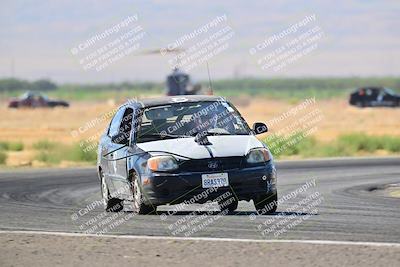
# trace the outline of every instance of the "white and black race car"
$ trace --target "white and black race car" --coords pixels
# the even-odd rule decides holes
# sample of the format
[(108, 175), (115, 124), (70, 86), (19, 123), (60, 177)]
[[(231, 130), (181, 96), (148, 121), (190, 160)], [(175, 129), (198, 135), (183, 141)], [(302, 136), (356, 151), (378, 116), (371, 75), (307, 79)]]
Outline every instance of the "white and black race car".
[(122, 209), (124, 200), (133, 201), (134, 212), (141, 214), (154, 213), (159, 205), (183, 203), (196, 196), (205, 196), (195, 198), (197, 203), (203, 203), (209, 200), (221, 202), (220, 196), (229, 192), (234, 198), (229, 202), (225, 202), (224, 207), (231, 212), (236, 209), (240, 200), (253, 201), (257, 210), (267, 213), (274, 213), (277, 207), (277, 176), (272, 156), (267, 146), (256, 138), (256, 134), (267, 132), (267, 126), (262, 123), (255, 123), (251, 129), (239, 112), (231, 103), (220, 97), (210, 96), (185, 96), (183, 97), (167, 97), (136, 102), (128, 102), (119, 108), (100, 140), (98, 152), (98, 172), (101, 184), (102, 196), (107, 211), (118, 211)]

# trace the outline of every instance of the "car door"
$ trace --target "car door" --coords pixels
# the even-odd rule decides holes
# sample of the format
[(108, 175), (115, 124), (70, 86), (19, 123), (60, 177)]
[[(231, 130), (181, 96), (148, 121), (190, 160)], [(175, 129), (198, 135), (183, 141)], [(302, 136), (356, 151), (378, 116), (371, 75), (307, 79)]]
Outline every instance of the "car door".
[(390, 92), (389, 92), (385, 90), (383, 90), (382, 102), (383, 101), (386, 107), (387, 106), (396, 106), (397, 104), (397, 97)]
[(380, 96), (380, 90), (375, 88), (373, 88), (372, 90), (371, 88), (370, 100), (371, 106), (381, 106), (381, 102), (382, 100)]
[(103, 144), (101, 149), (102, 156), (103, 154), (102, 161), (103, 171), (110, 193), (114, 192), (116, 190), (113, 181), (113, 176), (115, 175), (116, 169), (115, 152), (113, 151), (122, 145), (112, 143), (112, 136), (116, 135), (119, 131), (119, 127), (123, 116), (125, 111), (125, 107), (121, 107), (116, 113), (111, 121), (108, 129), (106, 134), (102, 138), (101, 144)]
[[(114, 187), (118, 194), (119, 195), (125, 195), (129, 194), (130, 186), (128, 182), (128, 177), (127, 162), (130, 148), (129, 147), (129, 142), (125, 145), (121, 144), (117, 144), (112, 142), (113, 154), (113, 159), (112, 163), (114, 168), (111, 168), (112, 173), (111, 176)], [(123, 115), (118, 128), (118, 134), (125, 134), (129, 139), (131, 135), (133, 118), (133, 110), (131, 107), (127, 107), (124, 111)]]

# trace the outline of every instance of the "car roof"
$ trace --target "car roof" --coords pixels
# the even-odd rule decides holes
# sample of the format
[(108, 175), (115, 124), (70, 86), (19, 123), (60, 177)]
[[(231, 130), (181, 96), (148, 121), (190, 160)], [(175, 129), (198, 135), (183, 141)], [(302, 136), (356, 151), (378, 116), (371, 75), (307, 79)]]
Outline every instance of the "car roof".
[(380, 90), (384, 89), (384, 87), (374, 86), (364, 86), (366, 87), (361, 87), (356, 90), (364, 90), (362, 89), (367, 90)]
[(196, 102), (209, 102), (222, 101), (226, 102), (227, 100), (224, 98), (220, 96), (200, 95), (182, 95), (180, 96), (169, 96), (153, 98), (150, 98), (138, 100), (129, 100), (122, 106), (130, 105), (128, 106), (133, 106), (138, 108), (149, 107), (164, 105), (178, 103), (183, 103), (187, 102), (191, 103)]

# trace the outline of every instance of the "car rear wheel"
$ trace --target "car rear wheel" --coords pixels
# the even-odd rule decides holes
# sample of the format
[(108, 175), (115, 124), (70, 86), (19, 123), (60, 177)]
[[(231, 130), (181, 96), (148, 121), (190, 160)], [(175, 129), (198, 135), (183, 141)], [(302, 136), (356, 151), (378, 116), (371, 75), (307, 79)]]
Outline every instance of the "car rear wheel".
[(104, 175), (102, 171), (100, 171), (101, 183), (101, 187), (102, 199), (104, 207), (104, 209), (108, 212), (118, 212), (123, 210), (123, 202), (121, 199), (115, 198), (111, 198), (110, 195), (107, 184), (106, 184)]
[(152, 206), (146, 205), (143, 202), (144, 198), (141, 187), (139, 183), (139, 180), (136, 174), (134, 174), (133, 179), (133, 184), (132, 188), (133, 194), (133, 212), (137, 214), (154, 214), (156, 211), (156, 206)]
[(254, 204), (256, 209), (259, 214), (272, 214), (276, 212), (277, 208), (277, 202), (278, 198), (277, 197), (277, 193), (270, 195), (259, 196), (253, 199)]

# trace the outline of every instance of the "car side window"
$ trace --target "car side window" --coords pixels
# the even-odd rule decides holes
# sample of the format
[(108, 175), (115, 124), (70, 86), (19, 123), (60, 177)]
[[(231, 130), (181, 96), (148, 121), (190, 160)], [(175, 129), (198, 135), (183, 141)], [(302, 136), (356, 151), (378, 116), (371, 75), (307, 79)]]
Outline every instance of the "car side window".
[(124, 113), (124, 115), (119, 128), (119, 131), (129, 135), (132, 129), (132, 123), (133, 109), (131, 108), (127, 108)]
[(119, 127), (121, 123), (121, 121), (125, 111), (125, 108), (120, 108), (114, 116), (110, 124), (109, 131), (108, 130), (108, 135), (111, 137), (117, 135), (119, 131)]

